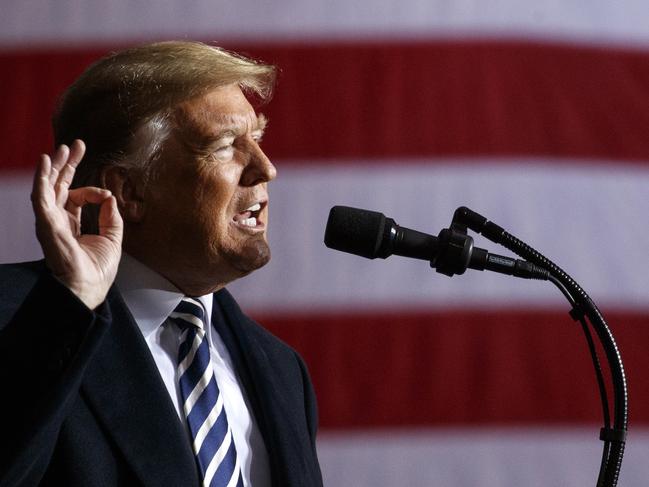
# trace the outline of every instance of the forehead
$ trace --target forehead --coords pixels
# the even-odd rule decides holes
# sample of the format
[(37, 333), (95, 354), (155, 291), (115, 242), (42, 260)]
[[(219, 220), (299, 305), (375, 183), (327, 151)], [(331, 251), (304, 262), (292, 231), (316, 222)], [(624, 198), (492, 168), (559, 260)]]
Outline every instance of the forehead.
[(198, 137), (217, 137), (221, 131), (229, 130), (240, 132), (245, 132), (263, 128), (259, 126), (261, 119), (257, 117), (254, 109), (241, 90), (237, 85), (229, 85), (216, 88), (206, 94), (188, 100), (178, 105), (174, 111), (174, 116), (178, 129), (185, 134), (189, 132)]

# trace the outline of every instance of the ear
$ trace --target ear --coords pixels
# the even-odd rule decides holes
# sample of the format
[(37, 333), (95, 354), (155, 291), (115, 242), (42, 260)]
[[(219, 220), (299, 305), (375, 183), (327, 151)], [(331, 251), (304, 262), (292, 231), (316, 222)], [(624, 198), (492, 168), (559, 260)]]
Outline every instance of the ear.
[(144, 215), (145, 208), (144, 201), (144, 179), (139, 171), (133, 170), (128, 170), (122, 167), (108, 166), (103, 169), (101, 175), (101, 182), (103, 187), (110, 190), (116, 199), (119, 210), (122, 217), (126, 222), (137, 223), (141, 221)]

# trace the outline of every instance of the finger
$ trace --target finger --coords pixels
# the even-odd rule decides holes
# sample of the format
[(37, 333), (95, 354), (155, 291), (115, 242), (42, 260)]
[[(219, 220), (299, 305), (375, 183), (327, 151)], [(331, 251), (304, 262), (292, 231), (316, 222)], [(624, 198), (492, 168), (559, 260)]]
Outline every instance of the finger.
[(85, 152), (85, 144), (80, 139), (76, 139), (70, 148), (66, 162), (60, 170), (55, 187), (56, 197), (56, 203), (59, 205), (64, 205), (68, 197), (67, 191), (73, 180), (77, 165), (79, 164)]
[(70, 151), (68, 158), (67, 164), (75, 168), (79, 163), (82, 159), (85, 153), (86, 147), (84, 142), (80, 139), (76, 139), (71, 146)]
[(62, 143), (57, 149), (54, 154), (52, 158), (51, 171), (49, 177), (50, 184), (54, 185), (58, 179), (59, 173), (67, 161), (69, 156), (70, 150), (68, 146)]
[(69, 196), (69, 187), (72, 181), (75, 171), (74, 167), (66, 164), (63, 168), (60, 173), (57, 181), (54, 187), (56, 205), (60, 206), (65, 205), (68, 200)]
[(76, 139), (69, 150), (67, 160), (60, 170), (57, 182), (69, 185), (72, 181), (76, 168), (83, 157), (85, 153), (85, 144), (80, 139)]
[(75, 211), (76, 208), (81, 207), (87, 204), (101, 204), (108, 198), (111, 196), (111, 192), (105, 189), (94, 187), (84, 187), (71, 190), (68, 193), (68, 198), (64, 208), (69, 211)]
[(67, 202), (65, 208), (66, 211), (71, 222), (76, 226), (80, 226), (81, 220), (82, 207), (76, 205), (71, 202)]
[(51, 170), (51, 160), (49, 156), (43, 153), (40, 158), (35, 172), (31, 196), (32, 205), (38, 217), (47, 203), (46, 199), (48, 194), (49, 184), (49, 177)]
[(115, 197), (112, 195), (101, 204), (98, 221), (99, 229), (99, 234), (120, 245), (122, 240), (123, 232), (123, 221), (117, 207), (117, 203)]

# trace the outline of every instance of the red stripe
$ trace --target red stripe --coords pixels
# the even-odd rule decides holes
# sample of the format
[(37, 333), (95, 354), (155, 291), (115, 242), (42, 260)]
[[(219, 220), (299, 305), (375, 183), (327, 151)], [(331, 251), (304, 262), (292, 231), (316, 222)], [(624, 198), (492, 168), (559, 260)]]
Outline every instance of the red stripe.
[[(471, 311), (448, 312), (336, 315), (266, 316), (257, 317), (267, 328), (298, 349), (307, 362), (316, 388), (322, 427), (329, 428), (472, 424), (587, 423), (600, 422), (602, 417), (594, 373), (581, 328), (563, 312)], [(626, 368), (630, 394), (630, 424), (649, 422), (649, 391), (645, 373), (649, 368), (649, 355), (646, 350), (649, 339), (649, 314), (609, 313), (607, 318), (619, 345)]]
[[(400, 43), (244, 46), (243, 51), (280, 66), (282, 73), (276, 97), (266, 110), (272, 120), (265, 148), (272, 157), (285, 159), (437, 157), (460, 156), (544, 156), (576, 158), (599, 158), (632, 161), (649, 161), (649, 139), (644, 128), (649, 126), (649, 97), (645, 96), (649, 80), (649, 52), (517, 42), (474, 41), (432, 41)], [(78, 75), (89, 62), (108, 50), (98, 49), (86, 51), (10, 52), (0, 53), (0, 77), (6, 97), (0, 119), (3, 154), (0, 167), (31, 166), (36, 154), (49, 148), (49, 117), (57, 94)]]

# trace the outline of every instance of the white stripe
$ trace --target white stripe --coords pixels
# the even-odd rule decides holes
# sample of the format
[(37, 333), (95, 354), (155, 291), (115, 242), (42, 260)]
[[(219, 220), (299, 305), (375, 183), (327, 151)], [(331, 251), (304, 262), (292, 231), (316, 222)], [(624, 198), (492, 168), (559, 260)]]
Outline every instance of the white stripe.
[(202, 330), (204, 328), (204, 324), (202, 320), (194, 315), (190, 313), (184, 313), (173, 311), (169, 316), (173, 318), (178, 318), (190, 323), (194, 325), (198, 328)]
[(315, 38), (365, 37), (373, 39), (390, 37), (450, 35), (455, 36), (478, 35), (559, 38), (600, 43), (622, 42), (645, 44), (649, 42), (649, 3), (644, 0), (547, 0), (543, 2), (516, 0), (469, 0), (458, 1), (440, 0), (383, 0), (352, 2), (345, 0), (305, 0), (298, 2), (286, 0), (263, 4), (253, 0), (223, 2), (215, 9), (213, 0), (111, 0), (110, 4), (102, 0), (73, 0), (65, 2), (43, 2), (39, 0), (4, 0), (0, 20), (0, 45), (19, 45), (37, 42), (52, 44), (107, 42), (153, 38), (181, 38), (262, 40), (266, 43), (275, 39), (296, 38), (300, 40)]
[(34, 234), (35, 220), (31, 206), (28, 202), (31, 189), (31, 182), (33, 175), (22, 173), (0, 173), (0, 220), (5, 228), (11, 227), (11, 231), (0, 232), (0, 262), (14, 262), (39, 259), (44, 256)]
[[(269, 238), (273, 257), (267, 266), (228, 286), (245, 309), (261, 312), (342, 309), (387, 309), (397, 306), (414, 308), (483, 306), (563, 306), (562, 298), (550, 284), (507, 277), (492, 273), (468, 270), (464, 275), (449, 278), (436, 273), (425, 262), (394, 256), (386, 260), (370, 260), (334, 251), (324, 246), (323, 237), (329, 210), (333, 205), (345, 205), (381, 211), (401, 225), (435, 235), (448, 226), (456, 208), (465, 205), (480, 213), (538, 249), (572, 275), (600, 305), (640, 309), (649, 309), (649, 274), (637, 266), (646, 261), (647, 235), (640, 223), (645, 221), (649, 183), (649, 166), (625, 166), (619, 163), (591, 165), (574, 161), (546, 163), (541, 159), (521, 159), (511, 161), (476, 159), (451, 163), (420, 161), (395, 161), (378, 166), (370, 160), (336, 166), (326, 161), (317, 166), (287, 166), (278, 161), (280, 176), (270, 186), (270, 217)], [(474, 234), (476, 246), (498, 254), (511, 255), (509, 251)]]
[[(247, 310), (259, 312), (371, 308), (408, 307), (447, 308), (457, 306), (563, 306), (563, 300), (550, 285), (475, 271), (451, 278), (434, 273), (425, 262), (395, 257), (371, 261), (333, 251), (323, 245), (324, 230), (330, 206), (341, 204), (382, 211), (404, 226), (435, 234), (449, 225), (455, 208), (465, 204), (524, 239), (560, 265), (579, 282), (600, 306), (641, 310), (649, 309), (649, 276), (638, 264), (646, 261), (647, 235), (640, 226), (646, 219), (649, 168), (645, 165), (626, 166), (618, 161), (563, 161), (521, 158), (516, 160), (475, 158), (467, 161), (395, 160), (376, 165), (374, 160), (359, 160), (340, 167), (328, 160), (306, 167), (278, 160), (279, 177), (270, 184), (270, 223), (271, 263), (247, 277), (227, 286)], [(4, 221), (12, 221), (12, 232), (0, 233), (0, 261), (9, 262), (42, 256), (33, 232), (33, 219), (29, 199), (31, 174), (18, 178), (0, 179), (0, 213), (6, 212)], [(507, 251), (477, 236), (476, 246), (509, 256)]]
[(228, 431), (224, 439), (211, 461), (208, 467), (205, 472), (204, 481), (204, 486), (208, 487), (216, 471), (227, 453), (229, 448), (232, 441), (232, 435), (228, 426)]
[(222, 396), (223, 395), (219, 394), (216, 403), (203, 423), (199, 429), (195, 437), (194, 442), (194, 450), (197, 454), (199, 452), (205, 438), (209, 432), (216, 422), (217, 419), (223, 408), (223, 401)]
[(234, 474), (231, 478), (229, 482), (226, 487), (234, 487), (236, 486), (240, 476), (242, 475), (239, 457), (237, 454), (236, 458), (234, 470)]
[[(192, 343), (192, 345), (187, 355), (178, 367), (178, 378), (180, 379), (185, 372), (191, 365), (198, 350), (202, 342), (204, 334), (204, 331), (198, 329), (197, 332)], [(189, 331), (188, 329), (181, 337), (181, 338), (185, 336)]]
[(183, 407), (186, 415), (189, 416), (192, 409), (202, 393), (212, 378), (213, 374), (212, 368), (209, 363), (199, 381), (186, 400)]
[[(545, 487), (550, 486), (573, 487), (595, 486), (603, 444), (598, 438), (599, 424), (587, 427), (489, 428), (450, 428), (329, 433), (321, 432), (318, 437), (318, 453), (325, 485), (364, 487), (421, 486), (434, 485), (460, 487)], [(631, 426), (618, 485), (626, 487), (645, 487), (649, 478), (649, 429), (646, 425), (641, 428)]]
[(202, 309), (204, 309), (202, 304), (199, 300), (189, 297), (184, 297), (182, 301), (184, 301), (192, 304)]

